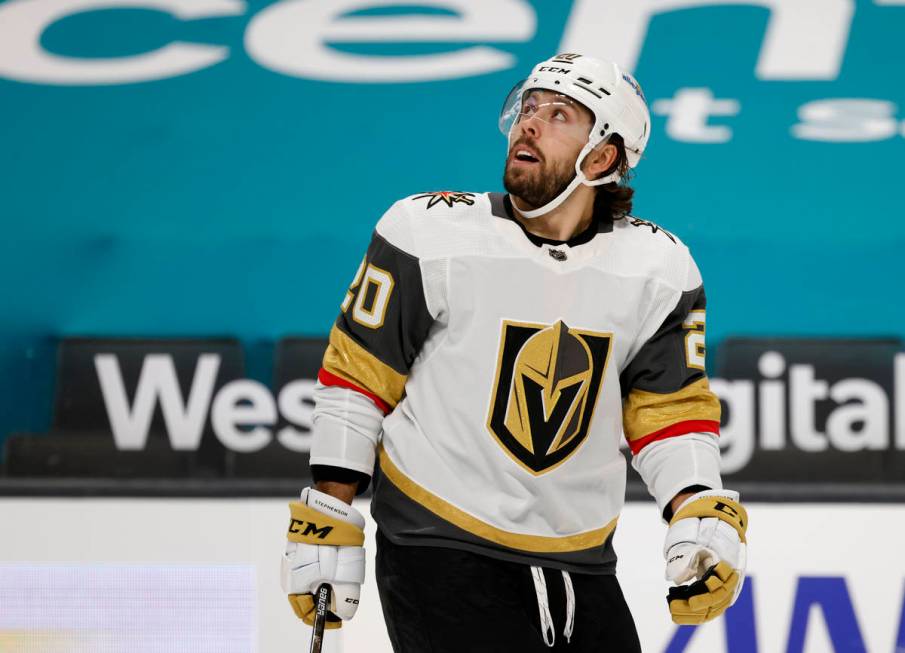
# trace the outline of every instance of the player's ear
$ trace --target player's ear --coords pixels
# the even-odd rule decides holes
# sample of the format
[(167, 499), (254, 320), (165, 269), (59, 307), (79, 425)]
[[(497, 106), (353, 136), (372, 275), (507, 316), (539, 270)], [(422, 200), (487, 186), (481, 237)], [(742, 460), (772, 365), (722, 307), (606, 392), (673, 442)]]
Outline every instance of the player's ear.
[(618, 157), (618, 149), (613, 143), (606, 143), (600, 145), (592, 150), (587, 156), (582, 167), (586, 177), (591, 180), (599, 178), (606, 172), (612, 168)]

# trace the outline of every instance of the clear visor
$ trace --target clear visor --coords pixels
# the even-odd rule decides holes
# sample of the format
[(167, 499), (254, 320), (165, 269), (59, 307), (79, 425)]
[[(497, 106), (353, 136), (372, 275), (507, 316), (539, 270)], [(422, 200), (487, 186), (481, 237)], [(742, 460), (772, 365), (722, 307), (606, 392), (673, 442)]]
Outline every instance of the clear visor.
[(544, 123), (545, 127), (554, 130), (558, 138), (566, 138), (581, 143), (586, 142), (593, 123), (592, 113), (584, 105), (563, 94), (543, 89), (533, 88), (525, 88), (525, 81), (518, 84), (510, 91), (500, 113), (499, 126), (502, 133), (511, 139), (512, 132), (519, 123), (534, 119)]

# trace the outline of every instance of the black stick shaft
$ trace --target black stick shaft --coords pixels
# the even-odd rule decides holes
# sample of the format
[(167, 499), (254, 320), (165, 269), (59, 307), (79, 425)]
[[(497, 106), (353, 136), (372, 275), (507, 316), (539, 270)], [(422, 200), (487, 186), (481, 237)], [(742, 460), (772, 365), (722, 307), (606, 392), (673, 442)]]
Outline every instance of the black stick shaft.
[(323, 642), (327, 613), (330, 604), (331, 594), (331, 588), (329, 584), (324, 583), (318, 587), (315, 597), (315, 617), (311, 642), (309, 651), (312, 653), (321, 653)]

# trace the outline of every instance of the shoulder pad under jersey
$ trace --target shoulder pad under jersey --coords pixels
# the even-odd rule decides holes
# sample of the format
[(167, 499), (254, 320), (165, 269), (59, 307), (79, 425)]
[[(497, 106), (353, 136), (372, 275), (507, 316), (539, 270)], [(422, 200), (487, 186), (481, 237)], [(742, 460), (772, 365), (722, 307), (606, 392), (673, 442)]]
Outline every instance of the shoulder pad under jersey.
[(655, 223), (632, 215), (627, 215), (614, 221), (614, 234), (618, 243), (619, 259), (625, 269), (625, 273), (654, 277), (679, 290), (683, 290), (700, 284), (700, 275), (687, 247), (678, 236)]
[(385, 238), (396, 246), (417, 256), (435, 257), (446, 256), (457, 250), (456, 245), (469, 240), (487, 240), (485, 235), (472, 233), (483, 221), (480, 216), (489, 215), (489, 203), (484, 193), (442, 191), (416, 194), (401, 199), (394, 203), (379, 221), (376, 230)]
[(631, 215), (626, 215), (615, 220), (615, 226), (623, 228), (634, 235), (635, 229), (643, 237), (656, 237), (675, 245), (682, 245), (681, 241), (673, 234), (654, 222)]

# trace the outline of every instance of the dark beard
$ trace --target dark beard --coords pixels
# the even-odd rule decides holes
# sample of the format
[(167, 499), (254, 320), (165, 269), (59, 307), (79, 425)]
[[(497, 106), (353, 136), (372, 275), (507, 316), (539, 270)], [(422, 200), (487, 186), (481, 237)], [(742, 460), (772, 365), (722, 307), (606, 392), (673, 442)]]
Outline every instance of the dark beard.
[(539, 164), (540, 168), (536, 170), (511, 169), (507, 161), (503, 179), (504, 188), (527, 205), (525, 208), (529, 210), (541, 207), (550, 202), (566, 189), (575, 177), (574, 167), (565, 163), (555, 168), (545, 161)]

